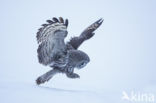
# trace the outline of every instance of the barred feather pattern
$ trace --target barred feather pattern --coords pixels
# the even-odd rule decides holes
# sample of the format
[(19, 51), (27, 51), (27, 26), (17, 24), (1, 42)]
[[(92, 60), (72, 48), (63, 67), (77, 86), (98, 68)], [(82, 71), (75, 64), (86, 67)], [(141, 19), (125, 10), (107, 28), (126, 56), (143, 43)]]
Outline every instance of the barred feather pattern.
[(37, 33), (37, 38), (38, 44), (39, 44), (45, 41), (49, 38), (50, 35), (54, 35), (54, 32), (58, 30), (67, 30), (66, 26), (63, 25), (63, 23), (56, 23), (54, 24), (53, 24), (49, 25), (51, 24), (44, 26), (42, 29), (41, 27)]
[[(47, 20), (48, 24), (44, 24), (42, 25), (43, 27), (39, 29), (39, 31), (37, 33), (37, 41), (39, 45), (38, 47), (38, 51), (37, 49), (39, 63), (44, 64), (42, 65), (46, 65), (51, 64), (52, 60), (53, 62), (54, 56), (56, 53), (57, 52), (59, 53), (59, 49), (58, 47), (56, 49), (56, 46), (58, 46), (59, 45), (57, 43), (61, 41), (62, 41), (63, 44), (64, 42), (65, 41), (61, 39), (61, 40), (55, 38), (55, 32), (59, 30), (66, 31), (67, 29), (67, 27), (63, 22), (62, 18), (60, 18), (60, 22), (56, 17), (55, 20), (57, 19), (57, 23), (56, 21)], [(60, 52), (62, 50), (61, 46), (60, 48)], [(55, 50), (58, 50), (56, 51), (54, 51), (54, 50), (55, 47)]]

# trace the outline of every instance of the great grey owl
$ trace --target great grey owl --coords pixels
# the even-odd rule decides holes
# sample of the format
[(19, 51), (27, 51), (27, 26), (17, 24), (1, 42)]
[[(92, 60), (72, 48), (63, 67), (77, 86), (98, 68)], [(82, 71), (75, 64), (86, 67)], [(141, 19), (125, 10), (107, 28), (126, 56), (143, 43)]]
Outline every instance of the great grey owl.
[(37, 40), (39, 45), (37, 50), (39, 63), (40, 63), (46, 66), (50, 66), (53, 69), (42, 75), (37, 78), (36, 82), (38, 85), (44, 83), (49, 80), (57, 73), (65, 73), (67, 77), (72, 78), (78, 78), (80, 77), (78, 74), (74, 73), (74, 68), (76, 68), (80, 69), (86, 66), (86, 65), (90, 60), (90, 59), (87, 54), (82, 51), (78, 50), (78, 47), (86, 40), (90, 39), (95, 33), (92, 33), (102, 24), (103, 20), (104, 19), (100, 19), (98, 20), (83, 31), (79, 37), (75, 37), (71, 38), (69, 42), (65, 43), (64, 40), (68, 33), (67, 31), (68, 23), (68, 19), (65, 20), (61, 17), (57, 18), (55, 17), (51, 19), (53, 20), (47, 20), (47, 22), (49, 23), (41, 25), (44, 26), (40, 28), (37, 33)]

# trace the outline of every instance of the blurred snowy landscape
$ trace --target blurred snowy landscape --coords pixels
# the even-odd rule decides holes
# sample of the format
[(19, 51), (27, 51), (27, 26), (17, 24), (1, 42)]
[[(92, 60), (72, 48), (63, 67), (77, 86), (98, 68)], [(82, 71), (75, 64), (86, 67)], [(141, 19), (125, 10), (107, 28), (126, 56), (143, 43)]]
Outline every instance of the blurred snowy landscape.
[[(1, 69), (0, 76), (0, 103), (63, 103), (61, 102), (68, 103), (156, 103), (156, 30), (156, 0), (108, 0), (110, 1), (102, 0), (82, 0), (76, 1), (68, 0), (64, 1), (58, 0), (27, 0), (23, 1), (19, 0), (0, 0), (0, 14), (1, 12), (0, 21), (0, 58)], [(36, 33), (41, 24), (45, 23), (47, 19), (51, 19), (53, 17), (61, 17), (69, 19), (68, 36), (66, 39), (67, 42), (71, 37), (79, 35), (85, 28), (97, 20), (102, 17), (104, 20), (103, 24), (95, 32), (95, 36), (91, 39), (85, 42), (80, 48), (80, 50), (84, 51), (90, 56), (91, 62), (86, 67), (81, 70), (76, 70), (74, 71), (80, 75), (80, 79), (70, 79), (62, 74), (57, 75), (48, 82), (42, 85), (38, 86), (35, 83), (36, 78), (51, 69), (38, 63)], [(126, 92), (129, 97), (134, 90), (136, 97), (136, 101), (122, 100), (123, 92)], [(154, 95), (154, 101), (139, 101), (138, 96), (143, 94), (148, 94), (148, 98), (150, 98), (149, 94)]]

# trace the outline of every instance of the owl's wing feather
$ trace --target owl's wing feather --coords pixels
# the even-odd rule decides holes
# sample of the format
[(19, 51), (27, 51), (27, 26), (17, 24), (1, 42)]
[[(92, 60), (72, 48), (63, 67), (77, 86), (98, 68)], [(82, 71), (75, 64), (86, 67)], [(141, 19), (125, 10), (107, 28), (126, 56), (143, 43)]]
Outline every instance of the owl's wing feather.
[(65, 20), (65, 23), (61, 21), (64, 21), (62, 17), (61, 17), (58, 19), (54, 17), (54, 18), (51, 19), (53, 20), (47, 20), (48, 23), (46, 24), (42, 24), (43, 27), (39, 28), (36, 36), (38, 43), (43, 42), (46, 38), (47, 40), (49, 35), (53, 35), (54, 31), (55, 31), (62, 28), (62, 27), (66, 27), (67, 29), (68, 25), (68, 19)]
[[(64, 21), (62, 17), (61, 17), (58, 19), (54, 17), (54, 18), (51, 19), (53, 20), (47, 20), (47, 24), (42, 24), (43, 28), (42, 26), (38, 31), (36, 36), (38, 44), (39, 44), (37, 52), (38, 53), (38, 57), (39, 63), (44, 64), (42, 65), (47, 65), (51, 63), (54, 55), (55, 55), (56, 52), (59, 52), (59, 50), (61, 51), (64, 45), (63, 44), (61, 49), (61, 46), (58, 46), (58, 42), (63, 39), (56, 38), (58, 39), (55, 39), (56, 35), (55, 34), (59, 33), (55, 31), (59, 31), (57, 30), (62, 31), (64, 31), (65, 30), (66, 32), (68, 24), (68, 20), (66, 19), (64, 23)], [(54, 51), (55, 49), (55, 53)], [(64, 43), (64, 40), (63, 41)]]
[(103, 20), (104, 19), (100, 19), (98, 20), (92, 24), (83, 31), (79, 37), (75, 37), (71, 38), (71, 39), (68, 43), (68, 45), (71, 45), (74, 49), (78, 49), (78, 48), (84, 41), (89, 39), (94, 36), (95, 33), (92, 33), (102, 24)]

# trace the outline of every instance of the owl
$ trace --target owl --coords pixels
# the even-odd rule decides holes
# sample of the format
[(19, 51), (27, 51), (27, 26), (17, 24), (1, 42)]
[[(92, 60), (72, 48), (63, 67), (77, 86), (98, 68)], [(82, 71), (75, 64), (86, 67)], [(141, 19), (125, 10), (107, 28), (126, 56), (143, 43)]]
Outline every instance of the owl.
[(71, 38), (69, 42), (65, 43), (64, 39), (66, 38), (68, 33), (67, 29), (68, 25), (68, 19), (65, 19), (65, 20), (61, 17), (58, 18), (54, 17), (53, 16), (52, 20), (47, 20), (47, 22), (46, 24), (42, 24), (43, 27), (42, 27), (38, 30), (36, 38), (37, 38), (38, 45), (39, 45), (37, 50), (38, 58), (39, 63), (45, 65), (43, 66), (48, 66), (52, 68), (51, 70), (40, 76), (36, 79), (36, 83), (39, 85), (44, 83), (50, 80), (54, 75), (58, 73), (62, 73), (66, 75), (69, 78), (80, 78), (80, 76), (78, 74), (74, 73), (74, 68), (81, 69), (85, 67), (90, 61), (90, 59), (88, 55), (84, 52), (80, 50), (78, 50), (78, 47), (85, 41), (89, 39), (95, 35), (94, 31), (102, 24), (103, 20), (104, 19), (100, 19), (95, 22), (84, 30), (80, 35), (81, 36)]

